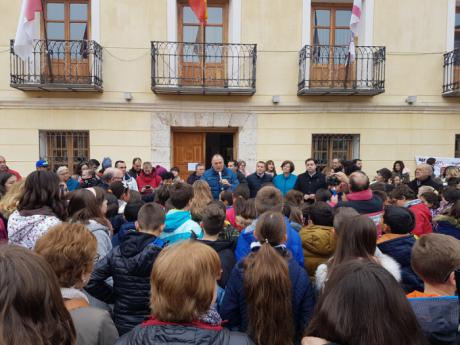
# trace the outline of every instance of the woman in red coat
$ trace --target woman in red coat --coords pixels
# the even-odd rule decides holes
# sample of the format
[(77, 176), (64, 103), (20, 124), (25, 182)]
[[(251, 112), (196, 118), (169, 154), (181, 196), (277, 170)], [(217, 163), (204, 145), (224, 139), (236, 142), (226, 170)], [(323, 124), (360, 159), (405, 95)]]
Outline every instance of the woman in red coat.
[(162, 180), (161, 176), (157, 175), (154, 168), (150, 162), (144, 162), (142, 171), (136, 180), (140, 194), (151, 194), (155, 188), (160, 186)]

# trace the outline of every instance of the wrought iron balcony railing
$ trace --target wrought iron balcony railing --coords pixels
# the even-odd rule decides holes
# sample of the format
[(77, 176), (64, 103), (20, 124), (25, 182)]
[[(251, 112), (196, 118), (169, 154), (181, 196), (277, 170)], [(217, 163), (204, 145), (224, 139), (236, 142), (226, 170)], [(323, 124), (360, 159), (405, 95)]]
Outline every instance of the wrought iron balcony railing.
[(97, 42), (90, 40), (35, 40), (33, 52), (24, 62), (14, 51), (14, 40), (10, 40), (10, 83), (11, 87), (23, 90), (70, 91), (102, 91), (102, 48)]
[(227, 94), (250, 95), (254, 94), (256, 89), (256, 68), (257, 48), (255, 44), (200, 43), (172, 42), (164, 42), (156, 41), (151, 43), (151, 75), (152, 89), (155, 93), (176, 94)]
[(320, 45), (310, 46), (303, 47), (299, 54), (299, 74), (298, 95), (376, 95), (384, 92), (385, 76), (385, 47), (375, 46), (356, 46), (356, 57), (354, 62), (349, 62), (348, 46), (338, 46)]
[(443, 85), (443, 96), (460, 96), (460, 48), (453, 49), (454, 50), (444, 54), (444, 62), (443, 66), (444, 70)]

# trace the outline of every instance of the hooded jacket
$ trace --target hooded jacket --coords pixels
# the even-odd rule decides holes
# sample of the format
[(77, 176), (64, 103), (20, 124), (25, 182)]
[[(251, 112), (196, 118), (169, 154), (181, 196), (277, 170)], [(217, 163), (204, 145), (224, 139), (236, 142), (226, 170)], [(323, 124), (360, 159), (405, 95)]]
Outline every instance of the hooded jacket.
[(402, 235), (390, 234), (384, 234), (378, 241), (378, 247), (381, 251), (383, 253), (391, 257), (397, 261), (401, 268), (401, 284), (406, 293), (409, 293), (415, 290), (419, 291), (423, 291), (423, 282), (412, 269), (410, 259), (411, 261), (411, 254), (412, 248), (416, 241), (415, 237), (411, 234), (400, 236)]
[(310, 278), (314, 278), (317, 267), (321, 264), (325, 263), (334, 253), (336, 245), (336, 241), (333, 227), (317, 225), (310, 225), (303, 228), (299, 233), (300, 237), (301, 237), (305, 268), (309, 274)]
[(417, 298), (409, 298), (409, 300), (421, 327), (430, 344), (435, 345), (460, 345), (460, 333), (458, 332), (459, 310), (459, 302), (457, 296), (445, 296), (443, 297)]
[(190, 211), (174, 209), (169, 211), (166, 215), (165, 224), (163, 231), (160, 236), (160, 238), (170, 245), (179, 242), (193, 238), (203, 238), (203, 232), (199, 224), (191, 219), (191, 215)]
[(89, 220), (89, 224), (84, 224), (93, 234), (97, 240), (97, 252), (101, 260), (104, 257), (109, 253), (112, 248), (112, 242), (110, 236), (110, 231), (108, 227), (102, 224), (101, 224), (94, 220)]
[(149, 194), (153, 193), (153, 189), (154, 189), (160, 186), (162, 179), (160, 175), (159, 175), (154, 171), (153, 170), (151, 174), (147, 175), (142, 171), (138, 176), (136, 179), (137, 184), (139, 192), (142, 192), (143, 187), (147, 186), (147, 185), (151, 186), (151, 188), (144, 191), (144, 194)]
[(29, 249), (33, 249), (37, 240), (41, 237), (52, 227), (61, 223), (61, 221), (54, 214), (51, 209), (47, 207), (40, 208), (42, 209), (16, 211), (12, 213), (8, 220), (8, 226), (7, 224), (9, 243), (10, 243), (22, 246)]
[[(295, 329), (296, 339), (299, 340), (308, 323), (311, 318), (315, 304), (315, 299), (314, 290), (305, 271), (292, 257), (286, 249), (276, 248), (279, 253), (288, 260), (288, 267), (290, 282), (291, 280), (293, 322), (295, 323)], [(249, 319), (244, 283), (244, 260), (241, 260), (233, 269), (226, 287), (224, 298), (220, 309), (220, 313), (223, 320), (227, 320), (226, 327), (234, 329), (236, 327), (243, 332), (247, 331)]]
[[(133, 231), (128, 233), (124, 236), (120, 245), (112, 250), (108, 255), (97, 263), (88, 284), (85, 289), (91, 295), (107, 303), (114, 303), (114, 322), (120, 334), (126, 333), (146, 319), (150, 314), (150, 276), (153, 264), (161, 250), (163, 246), (163, 242), (153, 235), (146, 233)], [(113, 277), (113, 287), (104, 282), (108, 277)]]
[(435, 223), (434, 228), (434, 232), (442, 234), (449, 235), (456, 238), (460, 240), (460, 221), (457, 219), (453, 217), (444, 215), (440, 215), (436, 217), (435, 216), (434, 223)]
[(231, 272), (236, 262), (233, 250), (234, 250), (234, 241), (224, 240), (211, 241), (205, 240), (201, 240), (199, 241), (209, 246), (215, 250), (218, 254), (221, 262), (222, 272), (220, 280), (218, 282), (219, 286), (225, 289), (228, 280)]
[[(248, 255), (251, 251), (250, 247), (252, 243), (257, 241), (254, 236), (254, 232), (256, 227), (257, 219), (256, 219), (240, 233), (235, 251), (235, 257), (238, 262)], [(304, 259), (302, 249), (302, 245), (300, 237), (298, 233), (291, 226), (288, 218), (284, 217), (285, 222), (286, 226), (286, 232), (287, 238), (286, 245), (287, 249), (291, 251), (293, 257), (298, 263), (301, 267), (304, 267)]]
[[(382, 255), (376, 256), (378, 263), (390, 273), (399, 282), (401, 282), (401, 271), (398, 262), (389, 256), (384, 254), (380, 254)], [(327, 278), (328, 268), (327, 264), (322, 264), (318, 266), (315, 275), (315, 286), (317, 291), (322, 291)]]
[(116, 345), (160, 345), (173, 344), (196, 345), (254, 345), (247, 335), (236, 332), (231, 332), (219, 326), (214, 326), (201, 322), (196, 322), (188, 324), (178, 324), (163, 322), (155, 320), (149, 320), (136, 327), (133, 331), (119, 339)]
[(432, 221), (432, 217), (430, 209), (419, 199), (408, 201), (404, 206), (409, 209), (414, 213), (415, 219), (415, 227), (411, 233), (417, 236), (421, 236), (432, 232), (433, 230)]

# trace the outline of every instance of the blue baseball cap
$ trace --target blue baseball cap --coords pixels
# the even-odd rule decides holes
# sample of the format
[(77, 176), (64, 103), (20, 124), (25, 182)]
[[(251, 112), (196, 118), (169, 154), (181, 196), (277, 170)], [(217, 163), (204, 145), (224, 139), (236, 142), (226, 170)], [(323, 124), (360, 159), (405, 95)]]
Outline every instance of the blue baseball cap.
[(46, 168), (49, 167), (49, 164), (47, 160), (38, 160), (36, 163), (36, 168), (40, 168), (42, 167)]

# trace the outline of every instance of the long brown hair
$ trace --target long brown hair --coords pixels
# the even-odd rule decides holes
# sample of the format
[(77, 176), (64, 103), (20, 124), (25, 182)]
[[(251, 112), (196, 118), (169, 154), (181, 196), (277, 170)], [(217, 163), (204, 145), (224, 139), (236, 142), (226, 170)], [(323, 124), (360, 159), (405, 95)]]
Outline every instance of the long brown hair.
[(249, 316), (248, 333), (257, 345), (292, 345), (294, 336), (294, 324), (292, 314), (291, 285), (288, 268), (288, 264), (286, 258), (279, 254), (272, 246), (280, 245), (283, 241), (286, 231), (283, 215), (279, 212), (267, 211), (258, 219), (256, 227), (255, 234), (261, 244), (260, 250), (249, 255), (244, 261), (244, 285)]
[(85, 189), (79, 189), (72, 192), (69, 201), (68, 210), (69, 216), (73, 222), (79, 222), (83, 224), (88, 224), (91, 219), (101, 224), (111, 228), (110, 222), (107, 220), (102, 212), (101, 207), (106, 198), (103, 190), (98, 187), (93, 187), (94, 193), (92, 191)]
[(338, 234), (337, 245), (334, 256), (329, 264), (328, 272), (328, 276), (330, 276), (335, 268), (335, 267), (344, 262), (355, 259), (360, 258), (374, 261), (374, 254), (376, 249), (377, 235), (377, 230), (374, 222), (367, 215), (360, 215), (345, 219)]
[(198, 180), (193, 183), (193, 197), (190, 203), (190, 210), (192, 217), (195, 221), (201, 221), (203, 212), (206, 207), (213, 199), (209, 185), (206, 181), (202, 180)]
[(70, 315), (65, 307), (56, 276), (47, 262), (37, 254), (21, 247), (6, 244), (0, 246), (0, 344), (17, 345), (53, 345), (57, 344), (72, 345), (76, 343), (76, 332)]
[(319, 337), (338, 344), (359, 345), (385, 345), (389, 344), (410, 345), (428, 345), (412, 308), (399, 284), (386, 269), (375, 263), (364, 260), (355, 259), (339, 265), (326, 284), (325, 289), (316, 305), (315, 311), (306, 331), (307, 336)]

